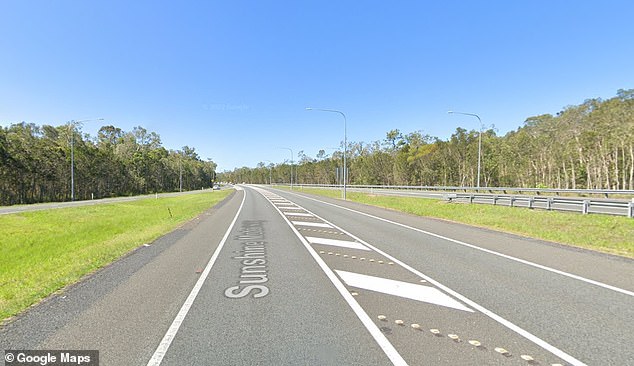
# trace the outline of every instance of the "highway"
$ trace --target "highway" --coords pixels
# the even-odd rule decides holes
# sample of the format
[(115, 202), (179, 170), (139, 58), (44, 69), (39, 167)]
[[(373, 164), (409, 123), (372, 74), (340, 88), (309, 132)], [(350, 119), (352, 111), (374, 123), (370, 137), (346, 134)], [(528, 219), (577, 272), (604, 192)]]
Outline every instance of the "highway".
[(173, 197), (183, 195), (210, 192), (210, 188), (205, 190), (201, 190), (180, 192), (174, 192), (146, 195), (105, 198), (90, 200), (84, 200), (60, 202), (53, 202), (32, 204), (5, 206), (0, 206), (0, 215), (13, 214), (17, 213), (55, 209), (85, 206), (122, 202), (127, 202), (156, 197)]
[(101, 365), (542, 365), (634, 365), (634, 261), (618, 257), (439, 220), (422, 218), (364, 205), (257, 186), (238, 186), (236, 193), (216, 207), (149, 246), (143, 246), (118, 261), (33, 308), (0, 328), (0, 349), (99, 349)]

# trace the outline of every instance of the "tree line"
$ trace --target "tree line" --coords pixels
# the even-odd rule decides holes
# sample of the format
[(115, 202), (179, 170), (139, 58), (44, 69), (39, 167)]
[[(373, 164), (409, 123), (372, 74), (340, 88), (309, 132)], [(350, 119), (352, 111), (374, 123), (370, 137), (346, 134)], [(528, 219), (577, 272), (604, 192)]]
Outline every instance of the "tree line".
[[(493, 127), (482, 130), (481, 186), (577, 189), (634, 189), (634, 90), (618, 90), (616, 96), (607, 100), (589, 99), (578, 105), (568, 106), (555, 115), (545, 114), (527, 118), (522, 127), (499, 137)], [(445, 141), (419, 132), (404, 133), (396, 129), (387, 132), (385, 139), (369, 143), (353, 142), (348, 143), (348, 184), (385, 185), (476, 186), (479, 131), (459, 128)], [(321, 149), (315, 158), (307, 157), (303, 151), (298, 154), (297, 163), (293, 166), (288, 162), (266, 165), (260, 162), (256, 168), (243, 167), (222, 173), (221, 179), (225, 181), (256, 183), (289, 183), (292, 169), (294, 183), (341, 184), (342, 151), (329, 155)]]
[(160, 136), (141, 127), (137, 127), (128, 132), (114, 126), (104, 126), (99, 129), (97, 138), (81, 132), (81, 124), (71, 123), (59, 126), (43, 125), (23, 122), (0, 128), (0, 205), (5, 205), (55, 201), (67, 201), (71, 199), (71, 154), (73, 155), (74, 187), (75, 199), (82, 200), (87, 199), (183, 190), (190, 190), (210, 187), (215, 176), (216, 164), (212, 161), (202, 161), (193, 148), (186, 146), (177, 151), (169, 150), (162, 146)]

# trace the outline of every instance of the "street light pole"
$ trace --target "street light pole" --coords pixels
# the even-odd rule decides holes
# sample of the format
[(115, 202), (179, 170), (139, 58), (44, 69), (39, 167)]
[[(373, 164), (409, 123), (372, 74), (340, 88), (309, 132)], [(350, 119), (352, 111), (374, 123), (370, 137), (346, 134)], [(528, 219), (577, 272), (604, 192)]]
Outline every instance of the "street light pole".
[(290, 179), (291, 191), (293, 188), (293, 150), (290, 148), (286, 147), (282, 147), (281, 149), (285, 149), (290, 151), (291, 156), (290, 175)]
[(471, 116), (476, 117), (479, 121), (479, 133), (478, 152), (477, 173), (477, 187), (479, 190), (480, 186), (480, 181), (481, 161), (481, 157), (482, 135), (482, 123), (481, 119), (477, 114), (469, 113), (458, 112), (452, 111), (448, 111), (449, 114), (459, 114)]
[(73, 120), (69, 121), (69, 129), (71, 133), (70, 139), (71, 153), (71, 201), (75, 200), (74, 177), (74, 126), (80, 123), (92, 121), (100, 121), (104, 120), (102, 117), (97, 119), (89, 119), (77, 121)]
[(343, 199), (346, 200), (347, 182), (347, 124), (347, 120), (345, 114), (339, 110), (312, 108), (309, 107), (305, 109), (311, 111), (313, 110), (318, 111), (337, 113), (341, 115), (344, 120), (344, 143), (343, 164)]

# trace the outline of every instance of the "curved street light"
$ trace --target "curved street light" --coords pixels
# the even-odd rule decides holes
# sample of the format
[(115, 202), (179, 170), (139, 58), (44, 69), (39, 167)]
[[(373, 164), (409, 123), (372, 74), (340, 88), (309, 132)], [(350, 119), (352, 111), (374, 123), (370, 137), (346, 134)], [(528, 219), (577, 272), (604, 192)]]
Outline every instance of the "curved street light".
[(477, 173), (477, 187), (479, 190), (480, 186), (480, 180), (481, 160), (481, 156), (482, 134), (482, 123), (481, 119), (477, 114), (460, 112), (450, 111), (446, 112), (449, 114), (458, 114), (476, 117), (479, 121), (479, 133), (478, 152)]
[(338, 110), (329, 109), (311, 108), (309, 107), (305, 110), (312, 111), (317, 111), (337, 113), (343, 117), (344, 121), (344, 142), (343, 165), (343, 199), (346, 200), (347, 182), (347, 163), (346, 159), (347, 153), (347, 121), (346, 117), (344, 113)]

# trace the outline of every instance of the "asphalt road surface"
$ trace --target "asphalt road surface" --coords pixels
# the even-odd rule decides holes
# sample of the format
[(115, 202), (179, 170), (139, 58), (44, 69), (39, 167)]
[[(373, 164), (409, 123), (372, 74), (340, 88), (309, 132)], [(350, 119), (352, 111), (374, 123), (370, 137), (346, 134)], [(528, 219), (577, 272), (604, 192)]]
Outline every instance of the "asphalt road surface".
[(634, 261), (617, 257), (437, 220), (426, 219), (357, 204), (269, 188), (245, 186), (221, 204), (185, 226), (136, 251), (14, 319), (0, 329), (0, 349), (99, 349), (101, 365), (561, 365), (634, 365)]
[(104, 198), (91, 200), (84, 200), (61, 202), (53, 202), (33, 204), (6, 206), (0, 206), (0, 215), (20, 213), (25, 212), (45, 210), (93, 205), (122, 202), (134, 201), (158, 196), (159, 197), (172, 197), (182, 195), (210, 192), (210, 188), (205, 190), (202, 190), (179, 192), (161, 193), (157, 194), (123, 197)]

